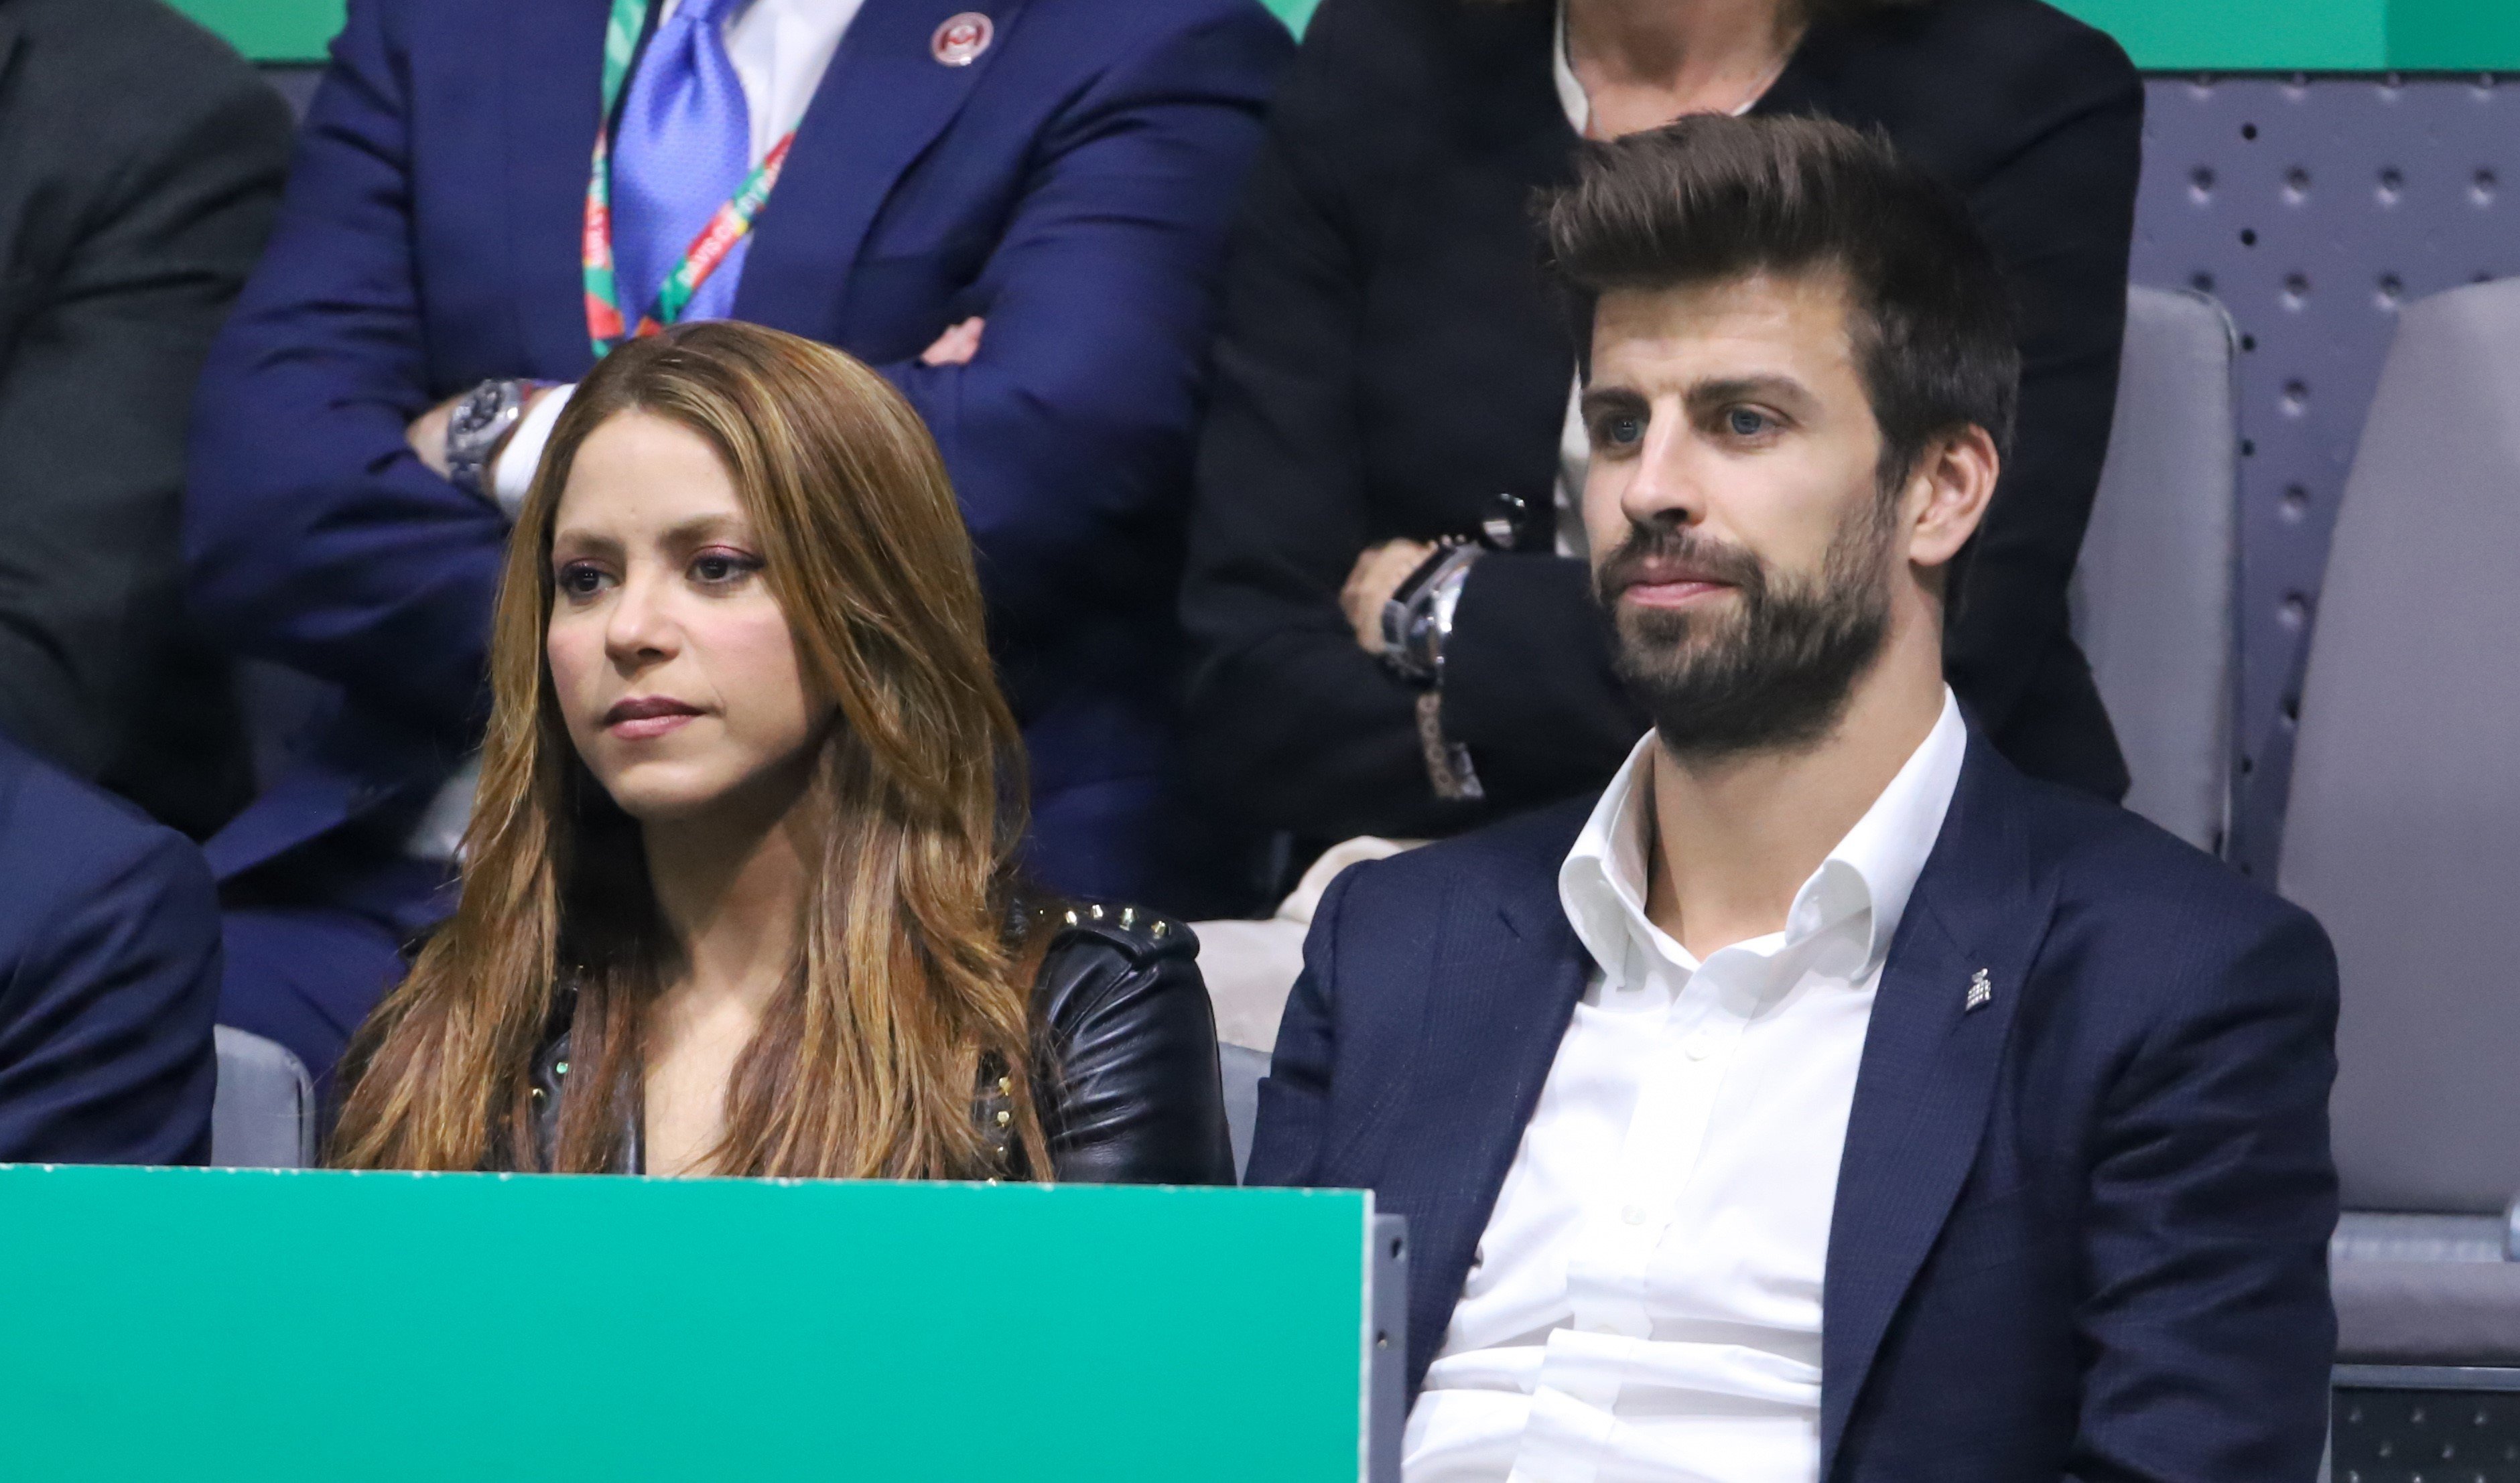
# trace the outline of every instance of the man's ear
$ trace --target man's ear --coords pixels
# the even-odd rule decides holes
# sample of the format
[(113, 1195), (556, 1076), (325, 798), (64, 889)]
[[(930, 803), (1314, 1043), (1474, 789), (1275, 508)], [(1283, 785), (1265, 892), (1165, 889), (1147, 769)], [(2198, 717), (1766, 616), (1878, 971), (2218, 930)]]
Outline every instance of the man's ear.
[(1973, 425), (1942, 435), (1930, 442), (1911, 475), (1901, 503), (1910, 562), (1920, 568), (1941, 569), (1955, 558), (1980, 524), (1998, 482), (2002, 462), (1993, 437), (1983, 428)]

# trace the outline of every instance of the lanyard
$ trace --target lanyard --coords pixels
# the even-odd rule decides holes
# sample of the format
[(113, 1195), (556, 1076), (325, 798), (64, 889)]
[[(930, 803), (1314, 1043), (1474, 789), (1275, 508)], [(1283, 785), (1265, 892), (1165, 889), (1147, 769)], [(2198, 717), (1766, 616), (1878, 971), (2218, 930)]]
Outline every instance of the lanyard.
[[(619, 297), (611, 243), (609, 157), (611, 124), (645, 27), (651, 0), (613, 0), (605, 37), (601, 117), (584, 211), (581, 246), (585, 303), (593, 351), (600, 359), (632, 336)], [(775, 143), (727, 202), (721, 205), (664, 279), (655, 300), (635, 326), (636, 337), (652, 336), (678, 319), (701, 285), (744, 236), (775, 186), (795, 135), (792, 129)]]

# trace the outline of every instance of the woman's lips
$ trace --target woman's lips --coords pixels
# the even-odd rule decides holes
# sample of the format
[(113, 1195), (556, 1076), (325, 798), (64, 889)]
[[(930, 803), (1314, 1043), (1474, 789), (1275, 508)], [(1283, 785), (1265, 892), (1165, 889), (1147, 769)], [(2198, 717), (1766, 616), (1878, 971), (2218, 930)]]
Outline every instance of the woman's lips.
[(660, 697), (638, 697), (618, 702), (606, 713), (605, 728), (617, 737), (628, 740), (644, 740), (664, 736), (678, 729), (701, 713), (699, 709), (687, 703)]

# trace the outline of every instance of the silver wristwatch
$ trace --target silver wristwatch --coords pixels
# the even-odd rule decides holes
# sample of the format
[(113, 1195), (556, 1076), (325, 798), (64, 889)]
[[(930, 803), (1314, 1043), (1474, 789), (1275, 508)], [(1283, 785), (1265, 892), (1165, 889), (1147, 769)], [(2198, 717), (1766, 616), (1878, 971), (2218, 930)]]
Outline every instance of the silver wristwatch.
[(1409, 575), (1382, 608), (1383, 660), (1402, 677), (1421, 686), (1435, 686), (1441, 682), (1445, 647), (1470, 567), (1483, 553), (1484, 548), (1467, 542), (1444, 545)]
[(450, 482), (468, 491), (488, 499), (489, 465), (508, 434), (521, 419), (537, 383), (514, 379), (495, 379), (482, 382), (455, 403), (446, 432), (445, 453)]

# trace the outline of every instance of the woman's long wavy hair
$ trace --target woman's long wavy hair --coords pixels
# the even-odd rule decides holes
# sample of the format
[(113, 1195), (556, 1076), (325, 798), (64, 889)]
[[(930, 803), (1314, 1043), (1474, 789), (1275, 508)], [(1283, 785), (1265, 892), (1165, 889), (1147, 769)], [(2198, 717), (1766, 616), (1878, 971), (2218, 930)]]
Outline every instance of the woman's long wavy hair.
[[(588, 773), (568, 738), (547, 665), (555, 517), (578, 449), (608, 420), (634, 411), (689, 428), (715, 449), (750, 519), (808, 683), (835, 713), (820, 737), (804, 816), (818, 835), (791, 972), (735, 1068), (712, 1172), (745, 1176), (963, 1178), (1000, 1174), (999, 1136), (1031, 1171), (1048, 1169), (1034, 1101), (1028, 972), (1039, 960), (1010, 929), (1013, 849), (1022, 830), (1023, 768), (1016, 730), (993, 673), (971, 549), (936, 447), (915, 412), (878, 374), (837, 350), (758, 326), (709, 321), (620, 348), (584, 381), (559, 421), (511, 538), (490, 647), (492, 702), (457, 913), (354, 1040), (331, 1163), (346, 1167), (457, 1170), (545, 1168), (533, 1131), (531, 1064), (572, 992), (569, 1086), (549, 1168), (590, 1172), (614, 1167), (641, 1101), (646, 1014), (670, 959), (637, 828)], [(973, 1118), (982, 1078), (1009, 1077), (1012, 1125), (983, 1133)]]

